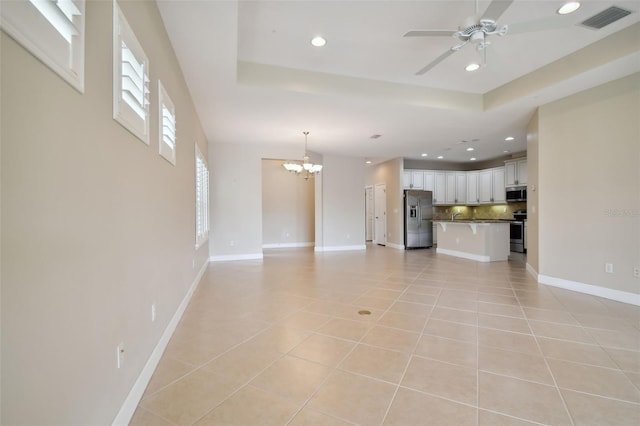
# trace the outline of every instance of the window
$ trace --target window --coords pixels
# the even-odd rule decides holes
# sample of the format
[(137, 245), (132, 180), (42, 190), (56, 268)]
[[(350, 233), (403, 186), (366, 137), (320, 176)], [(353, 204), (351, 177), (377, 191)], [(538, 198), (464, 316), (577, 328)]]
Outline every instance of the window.
[(118, 5), (114, 0), (114, 30), (113, 61), (114, 65), (113, 80), (114, 97), (113, 112), (114, 119), (120, 123), (132, 133), (148, 145), (150, 143), (149, 134), (149, 62), (141, 46)]
[(209, 169), (205, 160), (196, 143), (195, 148), (196, 182), (196, 248), (198, 248), (208, 240), (209, 226)]
[(168, 160), (171, 164), (176, 165), (176, 121), (175, 108), (169, 96), (160, 81), (158, 81), (159, 105), (158, 104), (159, 118), (159, 152), (161, 156)]
[(2, 1), (0, 8), (0, 26), (8, 34), (80, 92), (84, 93), (84, 54), (85, 32), (85, 0), (24, 0), (20, 1)]

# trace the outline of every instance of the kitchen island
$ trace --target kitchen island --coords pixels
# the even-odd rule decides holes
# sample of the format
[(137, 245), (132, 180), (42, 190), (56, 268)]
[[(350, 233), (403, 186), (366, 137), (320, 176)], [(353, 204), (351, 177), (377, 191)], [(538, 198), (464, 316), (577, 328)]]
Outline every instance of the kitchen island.
[(510, 230), (508, 222), (497, 220), (444, 220), (434, 221), (437, 225), (437, 253), (483, 262), (507, 261), (510, 250)]

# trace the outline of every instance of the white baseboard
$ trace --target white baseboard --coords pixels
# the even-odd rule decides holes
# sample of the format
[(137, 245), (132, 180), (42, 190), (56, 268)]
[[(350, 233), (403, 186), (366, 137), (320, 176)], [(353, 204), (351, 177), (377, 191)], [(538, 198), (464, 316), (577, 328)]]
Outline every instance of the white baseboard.
[(536, 281), (538, 281), (538, 272), (528, 263), (526, 263), (526, 270), (529, 274), (533, 276)]
[(316, 246), (314, 251), (317, 252), (343, 251), (364, 250), (366, 250), (366, 246), (364, 243), (363, 245), (341, 246), (326, 246), (322, 247)]
[(484, 256), (453, 250), (441, 248), (437, 248), (436, 251), (437, 254), (443, 254), (457, 257), (482, 262), (490, 262), (491, 260), (489, 256)]
[(210, 262), (226, 261), (243, 260), (263, 260), (263, 253), (256, 253), (254, 254), (246, 254), (224, 255), (210, 256)]
[(115, 418), (112, 425), (117, 426), (129, 424), (149, 382), (174, 332), (205, 272), (208, 265), (208, 261), (202, 267), (196, 276), (189, 289), (164, 331), (161, 337), (146, 363)]
[(263, 244), (262, 247), (263, 249), (280, 248), (297, 248), (308, 247), (312, 247), (316, 244), (313, 242), (300, 242), (298, 243), (273, 243)]
[(630, 304), (640, 306), (640, 294), (631, 293), (622, 291), (589, 284), (572, 281), (539, 274), (538, 277), (538, 282), (542, 284), (574, 291), (601, 297), (612, 300)]
[(387, 243), (386, 246), (392, 248), (400, 250), (404, 250), (405, 248), (405, 246), (403, 245), (391, 243)]

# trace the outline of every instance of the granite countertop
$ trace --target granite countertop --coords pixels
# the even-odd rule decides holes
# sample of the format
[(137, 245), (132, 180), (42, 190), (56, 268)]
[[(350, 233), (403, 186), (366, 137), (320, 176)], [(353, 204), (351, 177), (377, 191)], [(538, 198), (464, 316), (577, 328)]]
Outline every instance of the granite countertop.
[(449, 219), (436, 219), (432, 221), (434, 222), (455, 223), (488, 223), (486, 224), (493, 223), (507, 223), (511, 220), (495, 219), (457, 219), (453, 220)]

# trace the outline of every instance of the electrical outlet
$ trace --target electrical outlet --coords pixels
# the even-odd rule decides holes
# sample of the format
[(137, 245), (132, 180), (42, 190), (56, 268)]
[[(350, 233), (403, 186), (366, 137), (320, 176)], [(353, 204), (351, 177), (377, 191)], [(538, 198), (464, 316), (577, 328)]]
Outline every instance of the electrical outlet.
[(151, 306), (151, 318), (152, 322), (155, 322), (156, 316), (156, 305), (154, 302)]
[(640, 278), (640, 267), (637, 266), (633, 268), (633, 273), (634, 277), (639, 278)]
[(613, 264), (611, 263), (605, 263), (605, 272), (608, 273), (613, 273)]
[(116, 350), (116, 354), (117, 368), (120, 369), (123, 364), (124, 360), (124, 343), (122, 342), (117, 346)]

